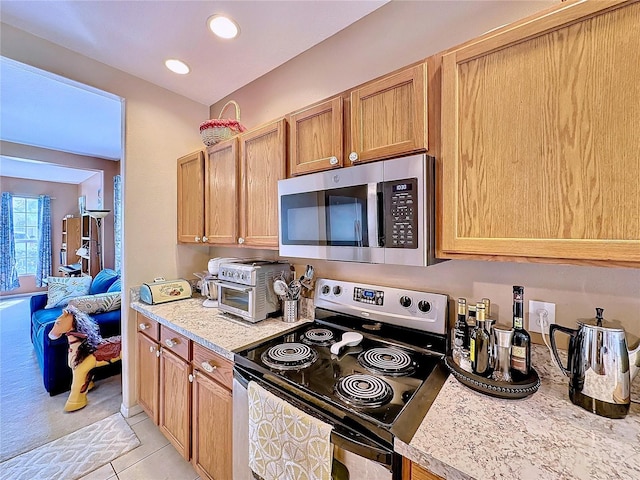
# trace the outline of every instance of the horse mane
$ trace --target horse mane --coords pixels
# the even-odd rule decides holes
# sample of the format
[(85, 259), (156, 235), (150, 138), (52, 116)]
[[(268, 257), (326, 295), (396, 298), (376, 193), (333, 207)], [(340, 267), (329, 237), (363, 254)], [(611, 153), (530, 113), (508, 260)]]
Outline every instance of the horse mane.
[(74, 364), (76, 366), (82, 362), (87, 356), (94, 353), (103, 339), (101, 335), (97, 324), (89, 315), (73, 306), (67, 306), (64, 311), (71, 313), (74, 319), (73, 326), (73, 330), (68, 333), (77, 332), (83, 334), (86, 338), (82, 342), (78, 348)]

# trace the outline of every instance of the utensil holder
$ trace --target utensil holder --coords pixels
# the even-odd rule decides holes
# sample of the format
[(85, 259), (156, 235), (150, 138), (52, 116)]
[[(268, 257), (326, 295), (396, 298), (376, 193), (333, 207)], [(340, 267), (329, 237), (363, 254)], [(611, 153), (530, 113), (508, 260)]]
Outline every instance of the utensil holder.
[(292, 322), (296, 322), (298, 319), (298, 300), (284, 300), (283, 305), (283, 321), (288, 323)]

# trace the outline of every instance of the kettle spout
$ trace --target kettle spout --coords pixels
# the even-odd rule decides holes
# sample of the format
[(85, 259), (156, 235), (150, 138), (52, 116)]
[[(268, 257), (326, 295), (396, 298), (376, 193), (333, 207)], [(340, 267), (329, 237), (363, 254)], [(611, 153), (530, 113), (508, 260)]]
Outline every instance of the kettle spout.
[(640, 371), (640, 343), (636, 348), (629, 353), (630, 378), (632, 382), (634, 378)]

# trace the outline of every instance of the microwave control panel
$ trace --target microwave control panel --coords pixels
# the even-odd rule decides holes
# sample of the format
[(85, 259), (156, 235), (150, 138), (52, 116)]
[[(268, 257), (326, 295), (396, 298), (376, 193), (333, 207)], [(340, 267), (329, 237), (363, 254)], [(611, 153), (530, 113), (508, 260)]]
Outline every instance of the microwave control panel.
[(406, 248), (413, 249), (418, 248), (418, 185), (416, 178), (390, 181), (384, 183), (385, 212), (387, 212), (385, 218), (385, 239), (384, 246), (387, 248)]

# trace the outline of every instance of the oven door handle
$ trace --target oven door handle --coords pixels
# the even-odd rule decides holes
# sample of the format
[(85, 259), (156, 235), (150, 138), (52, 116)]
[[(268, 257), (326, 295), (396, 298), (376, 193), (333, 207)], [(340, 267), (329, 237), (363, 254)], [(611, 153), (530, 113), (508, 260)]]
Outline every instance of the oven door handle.
[(246, 287), (231, 283), (222, 281), (218, 281), (217, 283), (219, 287), (226, 288), (236, 291), (240, 292), (245, 293), (251, 292), (253, 289), (253, 287)]

